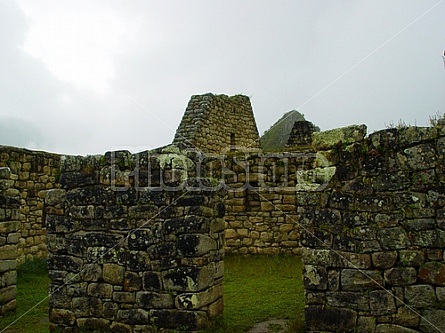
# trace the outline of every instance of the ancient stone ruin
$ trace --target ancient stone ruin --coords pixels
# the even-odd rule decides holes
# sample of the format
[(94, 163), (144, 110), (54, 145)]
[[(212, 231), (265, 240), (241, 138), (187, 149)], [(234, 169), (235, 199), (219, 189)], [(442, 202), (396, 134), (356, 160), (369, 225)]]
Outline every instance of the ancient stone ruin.
[(172, 145), (151, 151), (134, 154), (122, 151), (87, 157), (63, 156), (8, 147), (0, 147), (0, 315), (15, 308), (16, 264), (34, 256), (48, 256), (50, 279), (50, 330), (78, 331), (84, 328), (132, 333), (182, 330), (197, 331), (223, 312), (223, 253), (248, 254), (301, 254), (303, 258), (307, 332), (445, 332), (445, 127), (439, 122), (436, 126), (389, 129), (366, 135), (366, 125), (357, 125), (318, 133), (306, 124), (294, 124), (286, 149), (279, 152), (262, 152), (257, 145), (258, 134), (248, 97), (206, 94), (192, 97)]

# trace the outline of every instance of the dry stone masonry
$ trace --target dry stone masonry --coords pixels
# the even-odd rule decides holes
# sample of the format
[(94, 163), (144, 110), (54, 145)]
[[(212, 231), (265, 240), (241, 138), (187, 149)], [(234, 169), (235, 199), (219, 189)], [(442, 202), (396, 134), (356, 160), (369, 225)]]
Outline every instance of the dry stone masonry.
[(60, 160), (60, 155), (17, 148), (4, 146), (0, 146), (0, 167), (9, 167), (10, 171), (10, 189), (9, 191), (20, 198), (20, 222), (18, 248), (17, 254), (19, 263), (23, 263), (26, 260), (31, 260), (35, 257), (46, 257), (47, 253), (45, 222), (45, 218), (43, 210), (44, 200), (46, 190), (59, 187), (58, 180)]
[(125, 151), (109, 152), (102, 156), (65, 156), (0, 146), (0, 316), (16, 307), (16, 264), (37, 256), (48, 257), (50, 284), (50, 330), (72, 332), (97, 330), (127, 333), (197, 331), (223, 311), (222, 286), (224, 253), (245, 254), (303, 254), (307, 332), (429, 333), (445, 332), (445, 121), (438, 121), (435, 127), (411, 127), (383, 130), (366, 136), (366, 125), (358, 125), (322, 132), (308, 122), (297, 120), (286, 140), (286, 152), (266, 152), (259, 150), (258, 133), (249, 99), (245, 96), (206, 95), (192, 96), (172, 145), (133, 155)]
[(227, 196), (225, 200), (226, 210), (225, 248), (227, 253), (240, 254), (265, 254), (269, 255), (284, 254), (301, 254), (301, 247), (299, 246), (300, 228), (296, 215), (296, 209), (297, 199), (295, 189), (299, 182), (299, 173), (311, 167), (316, 156), (313, 152), (297, 153), (264, 153), (256, 151), (239, 151), (232, 154), (209, 158), (204, 162), (207, 173), (212, 177), (221, 181), (227, 190)]
[(10, 169), (2, 166), (0, 169), (0, 318), (6, 313), (16, 309), (16, 290), (17, 274), (16, 270), (17, 264), (17, 244), (19, 240), (20, 217), (19, 212), (19, 197), (17, 197), (17, 192), (10, 188)]
[[(323, 132), (313, 139), (319, 154), (325, 157), (327, 167), (335, 168), (335, 175), (325, 188), (314, 191), (304, 191), (296, 193), (298, 200), (297, 215), (302, 230), (301, 241), (304, 251), (304, 274), (307, 332), (344, 332), (348, 331), (371, 332), (445, 332), (445, 185), (445, 132), (443, 127), (408, 127), (379, 131), (358, 142), (345, 139), (336, 143), (332, 132), (323, 139)], [(348, 131), (353, 137), (358, 131)]]
[(259, 136), (254, 117), (250, 100), (247, 96), (237, 95), (229, 97), (225, 95), (214, 95), (210, 93), (203, 95), (196, 95), (192, 96), (174, 138), (174, 144), (190, 148), (197, 149), (205, 153), (219, 153), (224, 151), (228, 151), (233, 147), (237, 146), (255, 148), (259, 148)]
[(192, 331), (200, 329), (212, 318), (221, 314), (223, 309), (222, 290), (223, 265), (224, 209), (221, 190), (212, 186), (210, 182), (196, 174), (193, 160), (179, 152), (176, 147), (168, 147), (157, 153), (140, 153), (132, 156), (127, 152), (111, 152), (104, 156), (76, 157), (63, 157), (61, 169), (61, 188), (47, 191), (46, 206), (48, 239), (50, 287), (50, 330), (58, 328), (65, 331), (102, 330), (113, 332), (174, 332), (178, 329)]

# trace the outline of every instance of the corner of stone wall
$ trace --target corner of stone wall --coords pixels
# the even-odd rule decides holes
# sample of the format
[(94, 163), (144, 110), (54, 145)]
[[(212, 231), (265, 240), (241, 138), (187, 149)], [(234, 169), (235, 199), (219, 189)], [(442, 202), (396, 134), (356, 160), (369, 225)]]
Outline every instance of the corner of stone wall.
[(445, 257), (444, 253), (445, 241), (445, 136), (442, 129), (437, 127), (409, 127), (397, 129), (387, 129), (373, 133), (361, 141), (343, 144), (324, 146), (330, 150), (317, 152), (325, 157), (325, 164), (336, 168), (334, 175), (322, 192), (299, 192), (298, 219), (302, 225), (301, 243), (303, 247), (305, 298), (306, 307), (305, 314), (308, 332), (331, 332), (357, 330), (364, 332), (422, 332), (445, 331)]
[(19, 198), (20, 205), (19, 209), (20, 217), (20, 222), (18, 248), (18, 262), (20, 264), (27, 260), (31, 260), (37, 257), (47, 257), (46, 234), (44, 220), (43, 203), (46, 190), (58, 188), (58, 178), (60, 174), (59, 164), (61, 155), (38, 151), (33, 151), (16, 147), (0, 146), (0, 167), (9, 167), (10, 171), (10, 187), (9, 191)]
[(219, 188), (197, 174), (193, 160), (171, 145), (156, 152), (144, 152), (133, 155), (126, 151), (110, 152), (102, 156), (77, 157), (65, 156), (62, 160), (61, 189), (48, 190), (45, 204), (47, 217), (50, 288), (50, 327), (52, 331), (58, 328), (75, 331), (86, 329), (126, 332), (153, 332), (159, 329), (165, 332), (176, 332), (179, 328), (189, 331), (195, 331), (204, 327), (210, 319), (221, 314), (223, 309), (222, 288), (224, 246), (224, 206)]
[(10, 186), (10, 169), (5, 167), (0, 167), (0, 318), (7, 312), (16, 310), (16, 293), (17, 273), (16, 269), (17, 265), (17, 245), (19, 238), (20, 219), (19, 208), (19, 199), (16, 195), (15, 191), (11, 191)]

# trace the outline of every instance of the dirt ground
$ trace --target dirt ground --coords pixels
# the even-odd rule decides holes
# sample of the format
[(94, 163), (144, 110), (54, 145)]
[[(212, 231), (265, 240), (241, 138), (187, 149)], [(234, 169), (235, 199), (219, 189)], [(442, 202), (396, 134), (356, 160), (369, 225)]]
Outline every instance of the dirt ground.
[(271, 320), (256, 324), (255, 326), (250, 329), (247, 333), (284, 333), (286, 330), (289, 321), (288, 320), (280, 319), (273, 319), (275, 320)]

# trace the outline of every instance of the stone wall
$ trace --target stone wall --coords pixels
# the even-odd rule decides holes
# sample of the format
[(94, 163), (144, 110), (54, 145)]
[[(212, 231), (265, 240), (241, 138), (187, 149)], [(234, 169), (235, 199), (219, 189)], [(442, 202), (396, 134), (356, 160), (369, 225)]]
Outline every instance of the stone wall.
[(291, 148), (296, 147), (301, 148), (305, 147), (307, 148), (311, 146), (312, 142), (312, 134), (316, 131), (316, 127), (312, 123), (308, 121), (295, 121), (295, 122), (290, 133), (289, 138), (286, 144), (286, 147)]
[(258, 148), (260, 144), (258, 131), (256, 125), (250, 100), (247, 96), (237, 95), (229, 97), (225, 95), (214, 95), (210, 93), (203, 95), (196, 95), (192, 96), (176, 133), (173, 143), (180, 146), (197, 149), (205, 153), (217, 153), (230, 151), (231, 147), (236, 146), (254, 148)]
[(60, 160), (60, 155), (5, 146), (0, 146), (0, 167), (9, 167), (11, 171), (10, 176), (10, 191), (14, 191), (14, 195), (20, 196), (20, 219), (21, 223), (19, 232), (20, 236), (18, 244), (18, 259), (19, 263), (38, 257), (46, 257), (47, 253), (46, 239), (45, 220), (43, 209), (44, 198), (46, 190), (58, 187), (58, 180)]
[(379, 131), (360, 142), (334, 139), (334, 134), (323, 137), (323, 133), (314, 137), (318, 155), (325, 156), (325, 168), (335, 168), (334, 176), (323, 189), (296, 193), (300, 199), (297, 209), (297, 217), (301, 227), (301, 243), (304, 248), (304, 275), (306, 311), (305, 315), (308, 332), (334, 332), (343, 331), (378, 332), (441, 332), (445, 331), (445, 211), (445, 132), (443, 127), (428, 128), (410, 127)]
[(19, 212), (19, 198), (15, 196), (17, 193), (9, 187), (10, 172), (9, 168), (2, 167), (0, 170), (0, 319), (7, 311), (12, 311), (16, 309), (16, 290), (17, 274), (16, 270), (17, 264), (17, 245), (19, 238), (20, 217)]
[(81, 157), (64, 157), (62, 161), (61, 188), (48, 191), (46, 198), (46, 211), (49, 253), (48, 262), (50, 280), (50, 328), (52, 332), (57, 328), (67, 331), (92, 330), (105, 330), (120, 332), (174, 332), (178, 329), (192, 331), (200, 329), (212, 318), (223, 312), (222, 294), (224, 225), (223, 191), (215, 189), (208, 180), (197, 177), (194, 161), (182, 154), (175, 148), (169, 147), (158, 153), (140, 153), (132, 156), (127, 152), (108, 153), (104, 156)]
[(225, 248), (227, 253), (242, 254), (301, 254), (301, 248), (299, 244), (300, 234), (300, 227), (296, 215), (296, 206), (300, 200), (296, 193), (296, 188), (304, 182), (298, 174), (302, 171), (312, 167), (315, 160), (316, 154), (312, 152), (274, 153), (264, 153), (256, 151), (240, 151), (231, 154), (208, 157), (203, 163), (207, 174), (223, 183), (227, 191), (225, 225)]

